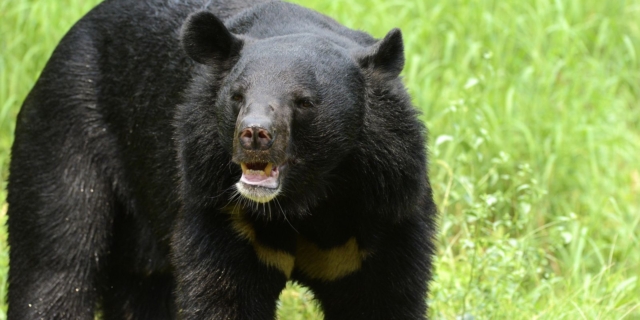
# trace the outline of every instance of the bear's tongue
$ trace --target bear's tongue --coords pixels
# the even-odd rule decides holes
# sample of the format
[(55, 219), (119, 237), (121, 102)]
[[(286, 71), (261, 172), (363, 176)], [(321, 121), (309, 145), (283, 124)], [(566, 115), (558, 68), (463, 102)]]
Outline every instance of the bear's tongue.
[(242, 171), (243, 173), (240, 181), (246, 184), (268, 188), (278, 188), (278, 168), (274, 167), (272, 163), (241, 163)]

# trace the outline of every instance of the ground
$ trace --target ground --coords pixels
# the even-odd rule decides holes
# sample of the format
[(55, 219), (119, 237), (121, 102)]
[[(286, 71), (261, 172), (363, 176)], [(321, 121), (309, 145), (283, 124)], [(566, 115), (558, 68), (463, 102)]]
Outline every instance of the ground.
[[(402, 75), (430, 130), (431, 179), (441, 214), (438, 257), (430, 301), (432, 319), (505, 319), (640, 319), (640, 192), (640, 21), (640, 1), (554, 0), (523, 1), (361, 0), (342, 2), (319, 0), (298, 2), (329, 15), (349, 27), (365, 30), (380, 38), (392, 27), (400, 27), (404, 33), (407, 63)], [(0, 220), (6, 221), (5, 184), (16, 113), (56, 44), (72, 24), (98, 1), (71, 0), (51, 1), (15, 0), (0, 2), (0, 106)], [(281, 296), (279, 319), (320, 319), (310, 293), (292, 285)], [(0, 230), (0, 298), (5, 299), (8, 262), (5, 227)], [(0, 320), (5, 318), (6, 305), (0, 305)]]

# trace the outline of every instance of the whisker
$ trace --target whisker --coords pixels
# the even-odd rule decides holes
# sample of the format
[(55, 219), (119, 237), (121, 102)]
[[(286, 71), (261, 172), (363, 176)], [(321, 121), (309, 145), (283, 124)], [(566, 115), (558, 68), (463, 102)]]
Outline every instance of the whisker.
[(291, 227), (297, 234), (301, 234), (300, 233), (292, 224), (288, 219), (285, 212), (280, 204), (278, 199), (276, 198), (274, 198), (275, 201), (278, 206), (279, 206), (282, 213), (284, 219)]

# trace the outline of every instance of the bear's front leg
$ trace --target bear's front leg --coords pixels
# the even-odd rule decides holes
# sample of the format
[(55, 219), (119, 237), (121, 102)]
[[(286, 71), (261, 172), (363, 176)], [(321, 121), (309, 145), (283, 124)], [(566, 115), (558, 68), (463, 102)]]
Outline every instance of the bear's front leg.
[[(298, 269), (297, 262), (294, 278), (309, 286), (322, 307), (326, 320), (383, 320), (400, 319), (405, 320), (426, 319), (428, 282), (431, 277), (432, 256), (435, 250), (432, 238), (434, 224), (423, 217), (416, 217), (400, 223), (389, 224), (376, 230), (374, 243), (367, 243), (366, 239), (361, 238), (363, 259), (360, 266), (350, 274), (338, 277), (332, 277), (338, 273), (327, 271), (311, 273), (304, 268)], [(326, 257), (335, 259), (341, 263), (326, 264), (338, 267), (352, 260), (337, 256), (340, 250), (335, 250), (333, 255)]]
[[(275, 319), (276, 302), (287, 281), (287, 276), (278, 263), (269, 264), (260, 259), (254, 243), (255, 235), (250, 225), (242, 224), (230, 214), (223, 212), (192, 213), (185, 211), (178, 220), (172, 240), (173, 260), (177, 283), (177, 303), (181, 319)], [(286, 253), (281, 253), (285, 265), (289, 264), (293, 265), (293, 261)]]

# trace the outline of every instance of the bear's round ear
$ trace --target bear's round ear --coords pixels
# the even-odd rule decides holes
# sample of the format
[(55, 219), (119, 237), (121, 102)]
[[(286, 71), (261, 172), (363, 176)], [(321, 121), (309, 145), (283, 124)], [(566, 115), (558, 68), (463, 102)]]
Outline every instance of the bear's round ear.
[(206, 11), (202, 11), (190, 15), (186, 20), (182, 28), (181, 40), (183, 48), (189, 57), (199, 63), (210, 65), (223, 62), (238, 55), (243, 45), (243, 41), (232, 34), (226, 27), (223, 22), (210, 12)]
[(355, 58), (362, 69), (369, 69), (381, 73), (387, 77), (394, 78), (398, 76), (404, 67), (404, 51), (402, 35), (400, 29), (396, 28), (389, 31), (384, 38), (373, 45), (363, 50), (360, 50), (355, 53)]

